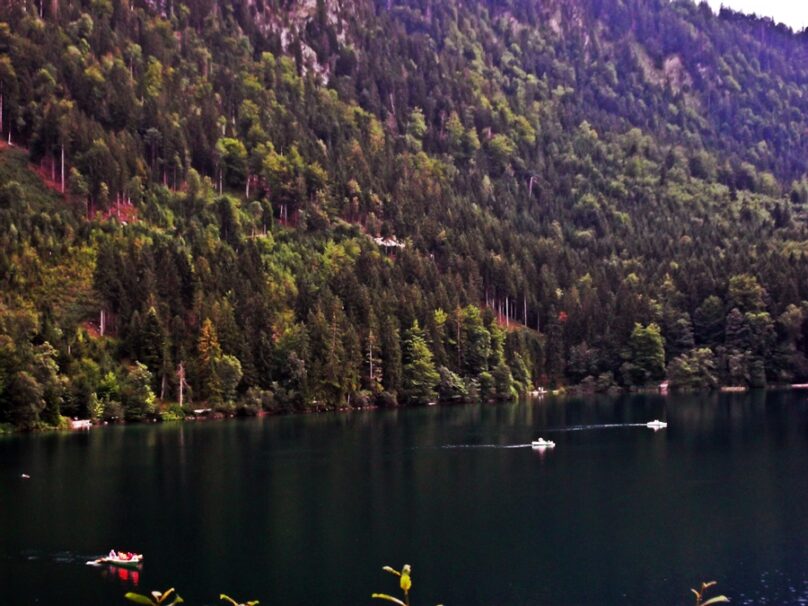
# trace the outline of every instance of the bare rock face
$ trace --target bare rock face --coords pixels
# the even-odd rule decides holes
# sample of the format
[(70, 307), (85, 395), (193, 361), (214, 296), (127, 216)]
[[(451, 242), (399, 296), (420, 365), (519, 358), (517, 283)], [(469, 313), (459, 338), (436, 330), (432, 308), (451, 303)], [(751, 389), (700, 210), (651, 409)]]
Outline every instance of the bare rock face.
[[(327, 84), (334, 69), (340, 47), (348, 44), (350, 24), (357, 21), (356, 16), (363, 10), (372, 10), (371, 3), (361, 0), (198, 0), (188, 4), (192, 13), (199, 13), (191, 20), (201, 23), (209, 12), (230, 13), (248, 34), (255, 33), (267, 39), (276, 41), (283, 53), (295, 56), (302, 73), (313, 73), (321, 84)], [(156, 13), (168, 18), (175, 14), (172, 0), (141, 0), (145, 5)]]
[(313, 36), (326, 36), (341, 46), (347, 44), (349, 16), (353, 14), (354, 2), (339, 0), (288, 0), (278, 9), (265, 0), (244, 0), (257, 30), (263, 35), (277, 37), (284, 53), (299, 50), (298, 60), (303, 73), (311, 72), (316, 75), (321, 84), (327, 84), (333, 70), (337, 55), (336, 48), (330, 47), (325, 49), (320, 46), (317, 52)]

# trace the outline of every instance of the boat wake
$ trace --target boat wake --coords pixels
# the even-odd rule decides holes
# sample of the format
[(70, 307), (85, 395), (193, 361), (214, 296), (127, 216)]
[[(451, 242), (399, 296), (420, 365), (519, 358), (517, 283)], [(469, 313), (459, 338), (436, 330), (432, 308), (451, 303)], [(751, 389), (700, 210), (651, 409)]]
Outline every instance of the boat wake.
[(507, 445), (493, 444), (459, 444), (445, 445), (434, 447), (441, 449), (505, 449), (528, 448), (532, 447), (530, 443), (524, 444), (511, 444)]
[[(608, 424), (573, 425), (573, 426), (542, 429), (538, 433), (557, 433), (619, 428), (636, 427), (646, 427), (647, 423), (614, 423)], [(527, 443), (523, 444), (454, 444), (418, 447), (416, 449), (489, 449), (509, 449), (532, 448), (532, 443)]]
[(541, 430), (544, 433), (555, 433), (579, 431), (619, 428), (634, 427), (646, 427), (646, 423), (615, 423), (613, 424), (602, 424), (580, 425), (558, 428), (550, 428)]
[(67, 564), (84, 563), (88, 560), (93, 560), (103, 556), (90, 555), (77, 553), (70, 551), (63, 551), (52, 553), (47, 553), (35, 550), (24, 550), (19, 555), (24, 559), (30, 561), (38, 561), (53, 562), (59, 564)]

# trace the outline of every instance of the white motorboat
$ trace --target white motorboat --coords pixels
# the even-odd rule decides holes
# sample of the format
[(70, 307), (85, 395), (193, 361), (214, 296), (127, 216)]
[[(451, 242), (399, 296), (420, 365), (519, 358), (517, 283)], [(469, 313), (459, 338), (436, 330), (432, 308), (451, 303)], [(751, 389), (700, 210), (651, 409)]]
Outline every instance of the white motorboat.
[(646, 426), (655, 430), (667, 428), (667, 422), (660, 421), (656, 419), (652, 421), (647, 423)]
[(555, 442), (542, 439), (544, 438), (539, 438), (539, 439), (531, 442), (531, 446), (535, 449), (539, 449), (554, 448), (555, 446)]
[(139, 568), (143, 561), (143, 555), (134, 553), (111, 550), (107, 556), (94, 560), (88, 561), (86, 565), (97, 566), (108, 565), (126, 568)]

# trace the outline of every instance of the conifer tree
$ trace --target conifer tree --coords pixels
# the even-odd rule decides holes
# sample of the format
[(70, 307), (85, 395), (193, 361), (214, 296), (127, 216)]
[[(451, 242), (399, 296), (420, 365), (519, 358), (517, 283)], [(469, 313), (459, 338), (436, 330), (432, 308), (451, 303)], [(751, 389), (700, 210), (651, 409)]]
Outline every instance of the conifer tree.
[(403, 369), (402, 368), (402, 354), (399, 327), (397, 319), (393, 316), (389, 315), (382, 322), (381, 340), (382, 354), (382, 361), (385, 371), (383, 379), (383, 385), (387, 391), (396, 394), (401, 390)]
[(415, 320), (410, 329), (406, 332), (404, 340), (403, 371), (403, 379), (402, 383), (404, 398), (411, 404), (426, 404), (432, 402), (436, 397), (436, 390), (440, 377), (435, 367), (432, 354), (426, 343), (423, 332), (417, 320)]
[(156, 389), (162, 378), (161, 374), (163, 370), (163, 358), (165, 346), (165, 335), (155, 309), (152, 305), (147, 311), (140, 322), (136, 356), (138, 361), (142, 363), (149, 369), (154, 381), (152, 388)]
[(216, 329), (210, 318), (206, 318), (202, 325), (197, 344), (197, 385), (201, 397), (213, 403), (221, 402), (222, 396), (222, 388), (221, 381), (217, 373), (216, 367), (222, 355)]

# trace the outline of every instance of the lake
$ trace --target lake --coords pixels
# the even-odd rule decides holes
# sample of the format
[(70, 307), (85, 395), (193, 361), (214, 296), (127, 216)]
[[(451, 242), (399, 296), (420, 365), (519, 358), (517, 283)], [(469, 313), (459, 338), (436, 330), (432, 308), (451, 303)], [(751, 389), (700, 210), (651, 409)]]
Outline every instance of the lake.
[[(764, 392), (745, 394), (557, 398), (503, 405), (478, 405), (209, 422), (98, 428), (84, 433), (15, 436), (0, 439), (0, 589), (3, 605), (122, 605), (125, 591), (176, 588), (189, 604), (215, 604), (220, 592), (270, 605), (371, 605), (371, 591), (396, 593), (397, 581), (380, 567), (413, 564), (413, 605), (692, 604), (689, 588), (713, 578), (735, 604), (808, 604), (808, 392)], [(139, 575), (113, 573), (83, 564), (113, 547), (145, 553), (145, 563)], [(554, 451), (534, 452), (528, 443), (539, 435), (557, 442)], [(656, 432), (635, 424), (665, 418), (669, 428)]]

